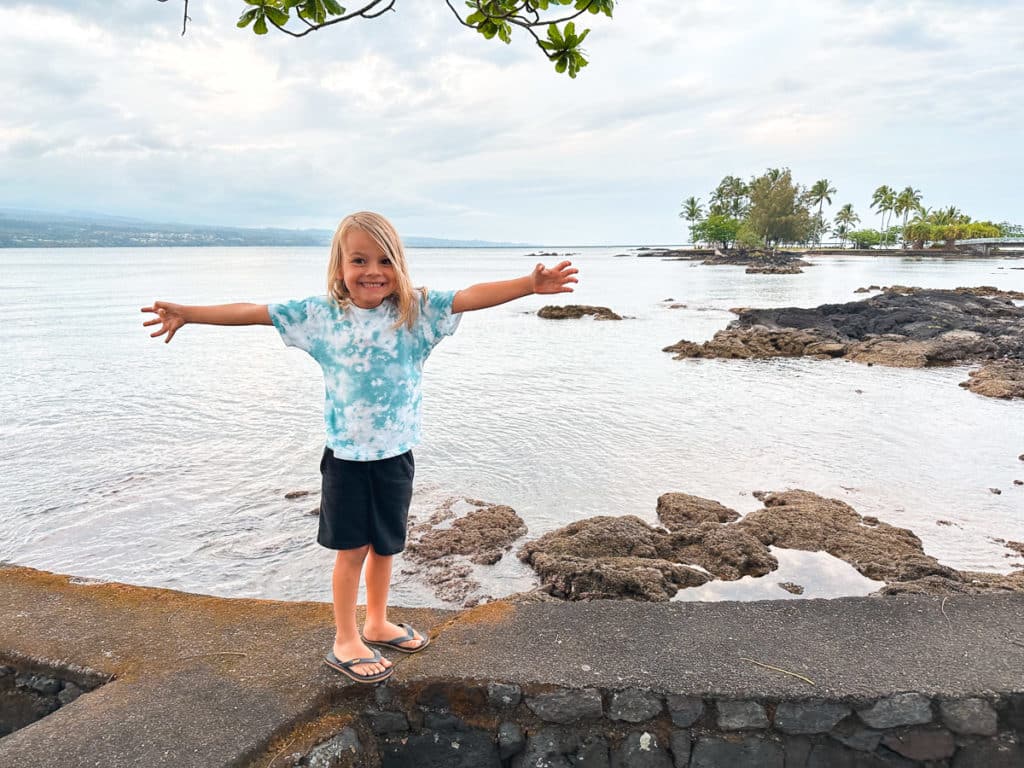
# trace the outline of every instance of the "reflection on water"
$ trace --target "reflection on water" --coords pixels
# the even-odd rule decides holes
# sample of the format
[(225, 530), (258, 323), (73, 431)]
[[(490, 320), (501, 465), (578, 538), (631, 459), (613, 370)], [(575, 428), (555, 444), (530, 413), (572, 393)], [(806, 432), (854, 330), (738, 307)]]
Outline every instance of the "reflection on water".
[[(728, 600), (747, 601), (777, 599), (809, 599), (842, 596), (866, 596), (884, 586), (884, 582), (872, 580), (862, 575), (847, 563), (825, 552), (812, 552), (772, 547), (768, 548), (780, 565), (775, 571), (760, 577), (746, 576), (734, 581), (714, 580), (698, 587), (680, 590), (673, 599), (677, 601), (717, 601)], [(781, 584), (793, 584), (803, 588), (803, 592), (797, 595), (783, 588)]]
[[(801, 275), (746, 275), (741, 267), (710, 267), (651, 259), (612, 258), (620, 249), (581, 249), (579, 291), (571, 297), (533, 297), (465, 317), (456, 335), (441, 344), (425, 368), (425, 443), (417, 449), (416, 508), (425, 509), (452, 495), (511, 505), (526, 520), (531, 538), (588, 515), (633, 513), (654, 524), (657, 496), (680, 490), (714, 499), (745, 514), (759, 506), (752, 491), (802, 488), (845, 501), (860, 512), (916, 531), (929, 554), (961, 570), (1008, 570), (1005, 549), (991, 538), (1024, 540), (1024, 476), (1024, 404), (982, 398), (957, 386), (969, 368), (902, 370), (834, 361), (675, 361), (660, 349), (683, 338), (703, 341), (730, 322), (729, 307), (807, 305), (855, 300), (858, 286), (899, 284), (932, 287), (990, 284), (1024, 291), (1024, 261), (941, 261), (862, 257), (819, 258)], [(321, 292), (325, 249), (166, 249), (0, 251), (5, 297), (0, 313), (5, 335), (0, 387), (5, 394), (0, 432), (0, 559), (91, 577), (233, 596), (329, 600), (332, 555), (315, 544), (314, 500), (283, 498), (291, 490), (317, 490), (322, 438), (322, 383), (317, 365), (299, 351), (286, 349), (272, 328), (186, 327), (169, 346), (147, 338), (139, 307), (158, 297), (190, 303), (285, 300)], [(534, 263), (523, 250), (412, 250), (409, 256), (415, 282), (445, 289), (527, 273)], [(544, 304), (567, 301), (603, 305), (631, 318), (620, 322), (544, 321), (533, 313)], [(483, 580), (493, 595), (530, 587), (533, 576), (508, 554)], [(395, 589), (399, 604), (432, 604), (426, 587), (399, 579)], [(830, 594), (854, 594), (863, 587), (842, 582)]]

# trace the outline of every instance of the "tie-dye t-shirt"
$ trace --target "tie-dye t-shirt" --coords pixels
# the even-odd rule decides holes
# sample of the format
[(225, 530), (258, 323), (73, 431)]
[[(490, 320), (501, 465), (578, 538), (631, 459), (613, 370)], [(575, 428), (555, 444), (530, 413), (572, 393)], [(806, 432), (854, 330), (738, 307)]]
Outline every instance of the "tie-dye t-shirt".
[(419, 443), (421, 426), (421, 380), (423, 363), (437, 344), (456, 330), (461, 315), (451, 313), (454, 292), (430, 291), (421, 298), (416, 322), (411, 332), (405, 324), (395, 330), (397, 307), (390, 299), (373, 309), (362, 309), (352, 305), (343, 310), (324, 296), (268, 306), (270, 316), (286, 345), (298, 347), (311, 355), (322, 367), (325, 385), (324, 409), (327, 443), (337, 458), (358, 461), (378, 460), (400, 455)]

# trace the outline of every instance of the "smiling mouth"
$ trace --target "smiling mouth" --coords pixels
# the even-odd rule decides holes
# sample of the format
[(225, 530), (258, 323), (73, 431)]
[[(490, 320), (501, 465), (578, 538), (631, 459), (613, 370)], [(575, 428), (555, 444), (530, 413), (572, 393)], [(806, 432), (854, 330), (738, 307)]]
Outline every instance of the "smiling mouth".
[(382, 288), (387, 284), (384, 282), (360, 282), (359, 285), (364, 288), (374, 289), (378, 289)]

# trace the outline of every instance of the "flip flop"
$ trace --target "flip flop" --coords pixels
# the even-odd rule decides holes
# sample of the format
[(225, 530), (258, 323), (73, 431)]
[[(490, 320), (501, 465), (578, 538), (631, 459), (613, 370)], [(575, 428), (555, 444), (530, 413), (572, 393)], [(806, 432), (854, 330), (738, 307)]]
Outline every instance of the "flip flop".
[(400, 623), (396, 625), (405, 630), (405, 634), (387, 641), (380, 641), (370, 640), (363, 637), (364, 644), (382, 646), (401, 653), (410, 654), (419, 652), (426, 648), (430, 643), (430, 638), (424, 635), (422, 641), (419, 645), (412, 647), (405, 647), (399, 644), (415, 639), (415, 630), (408, 624)]
[(361, 674), (354, 671), (350, 668), (360, 664), (376, 663), (380, 662), (382, 658), (381, 654), (375, 650), (372, 658), (356, 658), (345, 661), (339, 661), (332, 650), (325, 655), (324, 662), (333, 669), (345, 675), (356, 683), (369, 684), (380, 682), (389, 678), (394, 673), (394, 667), (390, 666), (381, 672), (369, 674)]

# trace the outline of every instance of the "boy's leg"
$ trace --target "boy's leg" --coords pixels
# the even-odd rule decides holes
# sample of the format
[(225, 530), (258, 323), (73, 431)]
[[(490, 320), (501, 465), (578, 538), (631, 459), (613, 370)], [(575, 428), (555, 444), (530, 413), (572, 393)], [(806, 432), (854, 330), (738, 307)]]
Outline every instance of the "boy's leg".
[[(387, 620), (387, 605), (392, 569), (393, 556), (389, 555), (385, 556), (377, 554), (371, 545), (366, 557), (365, 577), (366, 591), (366, 619), (363, 630), (363, 636), (369, 640), (383, 642), (402, 636), (405, 630)], [(414, 638), (399, 644), (403, 647), (415, 648), (423, 643), (423, 636), (417, 631)]]
[[(373, 651), (361, 640), (357, 626), (355, 612), (360, 574), (369, 545), (357, 548), (337, 551), (332, 578), (333, 606), (336, 628), (336, 634), (333, 651), (338, 660), (344, 661), (355, 658), (368, 658), (373, 656)], [(367, 675), (382, 671), (392, 664), (386, 658), (382, 658), (382, 662), (356, 665), (350, 669), (356, 674)]]

